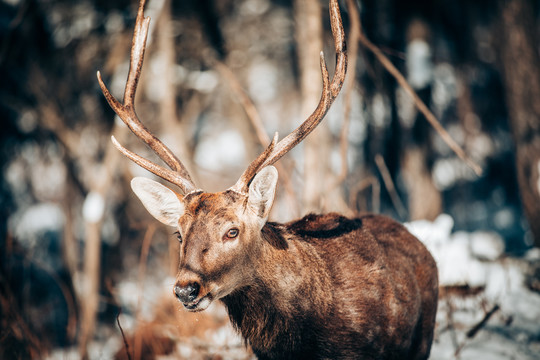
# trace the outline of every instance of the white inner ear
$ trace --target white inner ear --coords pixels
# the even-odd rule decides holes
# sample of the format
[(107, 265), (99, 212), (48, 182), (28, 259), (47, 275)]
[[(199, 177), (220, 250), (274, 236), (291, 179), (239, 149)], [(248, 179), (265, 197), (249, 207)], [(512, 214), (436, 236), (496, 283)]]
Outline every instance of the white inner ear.
[(170, 226), (177, 227), (179, 218), (184, 213), (184, 205), (177, 194), (168, 188), (153, 180), (141, 177), (135, 177), (131, 182), (132, 189), (137, 196), (151, 215), (164, 224)]
[(248, 204), (250, 209), (256, 214), (260, 221), (261, 227), (266, 223), (274, 200), (278, 177), (278, 173), (275, 167), (271, 166), (267, 166), (259, 172), (256, 175), (249, 187)]

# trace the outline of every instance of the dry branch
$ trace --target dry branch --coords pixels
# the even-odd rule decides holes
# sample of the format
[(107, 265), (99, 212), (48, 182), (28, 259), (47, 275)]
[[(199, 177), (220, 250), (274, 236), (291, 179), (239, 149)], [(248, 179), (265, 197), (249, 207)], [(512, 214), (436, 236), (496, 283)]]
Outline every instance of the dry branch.
[(412, 99), (420, 112), (424, 115), (426, 119), (437, 132), (443, 140), (461, 160), (465, 162), (479, 177), (482, 173), (482, 168), (471, 159), (465, 152), (455, 141), (439, 122), (436, 117), (429, 109), (414, 90), (401, 73), (381, 50), (367, 38), (362, 30), (360, 19), (357, 11), (350, 11), (351, 21), (351, 26), (358, 26), (359, 30), (359, 35), (358, 39), (363, 46), (373, 53), (386, 70), (394, 77), (399, 84)]
[(126, 354), (128, 360), (131, 360), (131, 356), (129, 350), (129, 345), (122, 327), (120, 321), (119, 317), (121, 313), (122, 312), (119, 312), (116, 317), (117, 324), (119, 328), (120, 329), (124, 344), (124, 347)]
[[(349, 207), (358, 213), (358, 201), (359, 195), (362, 191), (371, 186), (372, 190), (372, 195), (371, 212), (376, 213), (380, 213), (380, 184), (378, 180), (373, 176), (369, 176), (358, 183), (351, 192), (349, 203)], [(366, 211), (368, 210), (366, 206)]]
[(485, 313), (485, 314), (482, 320), (478, 323), (466, 333), (467, 338), (472, 338), (484, 327), (494, 313), (495, 314), (500, 308), (499, 304), (495, 304), (489, 312)]
[(379, 153), (375, 157), (375, 161), (378, 168), (382, 176), (385, 185), (389, 193), (392, 202), (396, 210), (401, 218), (405, 219), (407, 215), (407, 211), (398, 195), (396, 190), (392, 179), (383, 157)]

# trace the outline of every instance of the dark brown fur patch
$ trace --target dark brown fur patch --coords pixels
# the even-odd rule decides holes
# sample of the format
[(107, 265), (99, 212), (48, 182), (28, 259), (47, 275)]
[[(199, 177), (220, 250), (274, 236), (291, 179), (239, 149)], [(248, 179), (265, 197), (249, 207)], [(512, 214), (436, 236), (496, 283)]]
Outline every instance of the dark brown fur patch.
[(310, 214), (299, 220), (289, 224), (289, 229), (298, 236), (305, 237), (325, 239), (333, 238), (342, 236), (358, 229), (362, 226), (362, 219), (350, 219), (336, 213), (330, 213), (323, 215)]
[(288, 248), (288, 244), (283, 235), (282, 225), (280, 224), (268, 222), (262, 229), (262, 238), (275, 248), (283, 250)]

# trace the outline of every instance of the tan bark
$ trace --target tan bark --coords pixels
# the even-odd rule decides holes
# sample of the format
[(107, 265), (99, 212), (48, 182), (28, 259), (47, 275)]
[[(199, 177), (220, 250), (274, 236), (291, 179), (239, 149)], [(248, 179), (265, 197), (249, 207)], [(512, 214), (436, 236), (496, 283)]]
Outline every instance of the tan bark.
[(425, 156), (419, 148), (411, 148), (405, 154), (402, 162), (404, 178), (407, 186), (409, 197), (409, 214), (410, 220), (415, 220), (424, 219), (432, 221), (442, 212), (442, 198), (440, 193), (434, 184), (430, 173), (425, 164)]
[(502, 19), (500, 50), (500, 59), (502, 64), (506, 89), (506, 97), (512, 134), (515, 141), (517, 178), (525, 214), (528, 219), (533, 236), (535, 245), (540, 248), (540, 100), (540, 60), (536, 47), (538, 42), (535, 36), (534, 12), (529, 2), (521, 0), (501, 1)]
[(159, 114), (158, 115), (161, 127), (162, 137), (167, 140), (167, 145), (172, 151), (185, 165), (192, 176), (193, 180), (197, 183), (197, 178), (195, 170), (195, 166), (192, 161), (192, 155), (187, 144), (188, 139), (184, 124), (179, 120), (177, 102), (177, 90), (174, 81), (174, 65), (176, 64), (175, 47), (175, 42), (171, 25), (172, 21), (171, 16), (171, 1), (167, 0), (164, 4), (162, 10), (157, 18), (156, 25), (157, 34), (156, 38), (157, 56), (162, 57), (162, 66), (159, 73), (147, 76), (147, 81), (154, 81), (158, 83), (161, 88), (164, 88), (163, 95), (160, 99), (158, 105)]
[[(319, 53), (323, 49), (322, 34), (322, 14), (320, 3), (316, 0), (295, 0), (294, 5), (296, 29), (296, 37), (300, 75), (300, 90), (302, 99), (301, 108), (301, 119), (307, 118), (317, 106), (320, 97), (322, 86), (320, 79)], [(330, 137), (328, 127), (324, 121), (304, 141), (304, 179), (303, 198), (304, 212), (320, 212), (322, 195), (324, 190), (324, 181), (328, 179), (328, 160)]]

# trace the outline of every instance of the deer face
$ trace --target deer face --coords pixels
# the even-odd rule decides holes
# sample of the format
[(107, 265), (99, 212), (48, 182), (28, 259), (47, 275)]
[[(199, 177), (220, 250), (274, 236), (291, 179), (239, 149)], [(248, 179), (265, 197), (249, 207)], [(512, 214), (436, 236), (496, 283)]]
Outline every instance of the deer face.
[(250, 184), (248, 193), (244, 194), (232, 190), (216, 193), (193, 192), (185, 196), (179, 195), (168, 188), (152, 180), (144, 178), (133, 178), (132, 189), (150, 213), (158, 220), (167, 225), (176, 227), (179, 241), (181, 241), (179, 269), (173, 290), (175, 295), (188, 311), (201, 311), (206, 309), (212, 301), (223, 297), (248, 284), (254, 267), (252, 263), (257, 257), (261, 229), (267, 220), (274, 198), (277, 181), (277, 170), (271, 165), (260, 171)]

